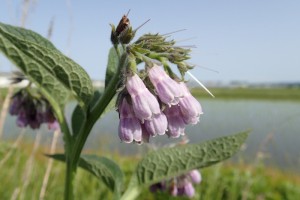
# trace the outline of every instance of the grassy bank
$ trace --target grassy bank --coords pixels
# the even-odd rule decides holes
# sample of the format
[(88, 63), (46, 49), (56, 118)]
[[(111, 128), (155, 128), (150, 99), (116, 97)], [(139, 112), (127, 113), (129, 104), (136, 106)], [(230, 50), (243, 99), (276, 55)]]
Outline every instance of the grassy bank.
[[(209, 200), (228, 199), (232, 200), (237, 199), (266, 199), (279, 200), (283, 199), (292, 200), (300, 198), (300, 177), (260, 165), (256, 166), (234, 165), (228, 162), (208, 168), (202, 170), (203, 181), (200, 185), (196, 185), (197, 195), (192, 199), (207, 199)], [(30, 156), (32, 145), (22, 145), (14, 149), (11, 149), (11, 144), (1, 142), (0, 145), (0, 161), (12, 150), (12, 153), (8, 160), (0, 166), (0, 179), (2, 184), (0, 188), (0, 199), (11, 199), (12, 195), (17, 195), (18, 199), (38, 199), (44, 174), (46, 169), (47, 158), (43, 157), (43, 153), (48, 151), (41, 148), (34, 157), (30, 165), (28, 161)], [(77, 199), (93, 200), (96, 199), (111, 199), (111, 192), (100, 182), (94, 177), (85, 171), (79, 169), (76, 179), (76, 184), (75, 189)], [(54, 166), (51, 172), (45, 199), (62, 199), (64, 184), (64, 165), (58, 162), (54, 162)], [(125, 174), (126, 182), (128, 182), (131, 174), (139, 158), (135, 157), (122, 157), (118, 155), (106, 154), (105, 156), (115, 160), (121, 167)], [(139, 199), (147, 200), (180, 199), (178, 198), (172, 198), (167, 195), (162, 193), (154, 194), (150, 193), (146, 187)]]
[[(290, 88), (236, 88), (230, 88), (224, 87), (226, 88), (209, 88), (210, 91), (214, 94), (217, 99), (251, 99), (272, 100), (283, 100), (300, 101), (300, 87)], [(201, 88), (195, 88), (191, 89), (193, 95), (199, 98), (211, 98), (211, 97), (206, 91)], [(0, 88), (0, 104), (2, 100), (3, 101), (7, 93), (7, 89), (5, 88)], [(97, 88), (101, 91), (103, 90), (101, 89)], [(15, 89), (16, 92), (19, 89)]]
[[(273, 100), (285, 100), (300, 101), (300, 88), (210, 88), (209, 90), (214, 94), (216, 98), (220, 99), (252, 99)], [(192, 94), (199, 98), (211, 98), (211, 97), (207, 92), (200, 88), (196, 88), (192, 89)]]

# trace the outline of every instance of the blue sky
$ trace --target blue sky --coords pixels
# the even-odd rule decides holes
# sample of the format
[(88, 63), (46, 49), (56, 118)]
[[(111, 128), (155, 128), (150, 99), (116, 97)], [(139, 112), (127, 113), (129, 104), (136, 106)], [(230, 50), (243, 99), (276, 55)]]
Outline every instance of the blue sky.
[[(137, 27), (148, 19), (152, 20), (140, 29), (137, 36), (150, 32), (168, 33), (180, 29), (187, 29), (186, 31), (173, 34), (173, 38), (178, 40), (193, 39), (180, 42), (179, 45), (196, 45), (197, 49), (193, 49), (191, 63), (200, 65), (191, 72), (202, 81), (221, 81), (226, 82), (234, 80), (253, 82), (285, 82), (300, 81), (300, 1), (295, 0), (283, 1), (276, 0), (228, 1), (206, 1), (192, 0), (186, 1), (156, 0), (146, 1), (130, 0), (126, 1), (68, 0), (54, 0), (50, 1), (42, 0), (37, 1), (31, 6), (25, 26), (45, 36), (51, 19), (54, 18), (54, 29), (52, 41), (58, 49), (67, 54), (87, 71), (93, 79), (104, 79), (108, 51), (111, 45), (109, 40), (111, 28), (108, 23), (113, 23), (117, 25), (122, 15), (131, 9), (129, 16), (133, 27)], [(22, 11), (21, 6), (22, 0), (6, 0), (1, 2), (0, 15), (0, 22), (19, 25)], [(7, 71), (12, 69), (2, 55), (0, 61), (0, 71)], [(202, 68), (210, 68), (219, 72), (215, 73)]]

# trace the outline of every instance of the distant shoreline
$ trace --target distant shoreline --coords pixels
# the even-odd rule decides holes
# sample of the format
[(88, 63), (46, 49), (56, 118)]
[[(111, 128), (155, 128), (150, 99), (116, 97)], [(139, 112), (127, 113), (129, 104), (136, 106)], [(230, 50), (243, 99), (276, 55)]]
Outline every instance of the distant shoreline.
[[(228, 87), (223, 87), (221, 88), (209, 88), (209, 89), (214, 95), (216, 99), (239, 99), (270, 100), (284, 100), (299, 101), (300, 103), (300, 87), (288, 88), (284, 88), (280, 87), (276, 88), (253, 88), (249, 87), (243, 88), (238, 87), (234, 88)], [(200, 88), (194, 88), (191, 90), (192, 94), (198, 98), (212, 98), (207, 92)]]
[[(214, 94), (215, 98), (211, 97), (204, 89), (196, 87), (198, 88), (192, 88), (191, 91), (194, 96), (198, 98), (215, 99), (241, 99), (248, 100), (246, 99), (257, 100), (272, 100), (276, 101), (279, 100), (296, 101), (300, 101), (300, 87), (272, 87), (268, 88), (258, 87), (224, 87), (208, 88)], [(7, 93), (7, 88), (0, 88), (0, 103), (5, 97)], [(96, 90), (104, 91), (102, 87), (95, 87)], [(15, 88), (16, 92), (19, 88)]]

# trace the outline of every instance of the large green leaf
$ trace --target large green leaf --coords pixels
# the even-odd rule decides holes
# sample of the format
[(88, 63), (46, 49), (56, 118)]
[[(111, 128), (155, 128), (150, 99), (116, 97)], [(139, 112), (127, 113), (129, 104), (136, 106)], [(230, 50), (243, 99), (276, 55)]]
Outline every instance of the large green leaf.
[(57, 103), (59, 107), (60, 106), (64, 105), (68, 99), (70, 95), (69, 90), (56, 80), (56, 77), (45, 69), (38, 63), (34, 60), (33, 60), (21, 51), (20, 51), (5, 38), (0, 35), (0, 48), (8, 58), (14, 62), (27, 76), (27, 77), (39, 87), (43, 93), (45, 95), (52, 105)]
[(90, 102), (93, 94), (93, 90), (92, 83), (87, 73), (77, 64), (72, 60), (64, 55), (54, 47), (52, 43), (35, 32), (21, 28), (0, 23), (0, 50), (19, 67), (27, 77), (37, 85), (43, 88), (48, 93), (47, 97), (51, 98), (60, 105), (64, 105), (71, 93), (79, 102), (81, 106), (84, 106)]
[[(79, 166), (94, 175), (105, 183), (107, 187), (111, 189), (114, 193), (115, 197), (115, 199), (119, 199), (123, 185), (123, 177), (124, 177), (123, 173), (120, 168), (116, 163), (109, 159), (104, 157), (100, 157), (96, 155), (82, 155), (79, 161)], [(46, 155), (57, 160), (61, 161), (65, 161), (65, 155), (63, 154), (56, 154), (52, 155)]]
[(129, 185), (126, 191), (121, 198), (123, 200), (133, 200), (140, 194), (142, 186), (149, 186), (152, 184), (178, 176), (188, 172), (192, 170), (207, 167), (229, 158), (238, 151), (240, 147), (245, 141), (249, 132), (243, 132), (235, 135), (218, 138), (198, 144), (192, 144), (161, 149), (150, 153), (141, 160), (138, 165), (135, 173), (132, 177)]
[(248, 135), (248, 132), (244, 132), (235, 135), (223, 137), (215, 139), (199, 144), (194, 144), (179, 146), (177, 147), (160, 149), (160, 150), (149, 153), (138, 165), (136, 172), (138, 183), (148, 185), (182, 174), (194, 169), (206, 167), (212, 165), (221, 161), (229, 158), (238, 151), (240, 147), (244, 142)]
[[(119, 61), (119, 57), (117, 53), (115, 48), (113, 47), (109, 50), (108, 61), (106, 70), (105, 83), (105, 88), (107, 87), (111, 79), (117, 71), (118, 69)], [(122, 52), (121, 48), (119, 48), (119, 51)]]

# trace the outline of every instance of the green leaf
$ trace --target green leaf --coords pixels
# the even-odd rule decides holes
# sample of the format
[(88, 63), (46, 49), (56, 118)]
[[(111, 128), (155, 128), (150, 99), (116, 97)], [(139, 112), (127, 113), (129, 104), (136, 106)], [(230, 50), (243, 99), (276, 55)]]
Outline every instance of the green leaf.
[(93, 90), (92, 83), (88, 75), (82, 67), (81, 67), (72, 60), (64, 55), (54, 47), (52, 43), (35, 32), (21, 28), (0, 23), (0, 50), (19, 67), (28, 78), (38, 86), (44, 88), (48, 94), (46, 96), (53, 99), (53, 101), (62, 106), (66, 103), (70, 94), (76, 98), (81, 106), (83, 107), (89, 103), (93, 94)]
[(114, 96), (103, 112), (100, 117), (101, 118), (103, 117), (114, 109), (115, 111), (116, 109), (116, 104), (117, 98), (118, 97)]
[[(108, 58), (108, 62), (106, 70), (105, 84), (105, 88), (107, 87), (111, 79), (117, 71), (118, 69), (119, 62), (119, 58), (115, 48), (113, 47), (112, 47), (109, 52)], [(119, 48), (119, 51), (121, 51), (121, 48)]]
[[(106, 107), (104, 111), (102, 113), (100, 117), (101, 118), (105, 116), (105, 114), (109, 113), (111, 110), (115, 108), (117, 98), (116, 96), (112, 98), (112, 99)], [(90, 104), (90, 108), (91, 108), (96, 105), (96, 104), (100, 98), (102, 94), (98, 91), (95, 91), (93, 100), (92, 100)]]
[(57, 81), (55, 76), (50, 73), (40, 65), (40, 64), (33, 60), (21, 51), (20, 51), (6, 39), (0, 34), (0, 48), (8, 58), (14, 62), (24, 73), (28, 79), (35, 83), (40, 88), (42, 92), (53, 106), (58, 105), (58, 107), (62, 107), (66, 103), (69, 98), (70, 94), (66, 87), (65, 87)]
[(101, 93), (100, 91), (96, 90), (94, 93), (92, 101), (91, 101), (89, 106), (90, 108), (94, 107), (100, 98), (102, 94)]
[(215, 139), (199, 144), (193, 144), (161, 149), (157, 151), (152, 152), (145, 156), (143, 160), (138, 164), (136, 171), (137, 183), (140, 185), (150, 185), (161, 181), (167, 179), (186, 173), (194, 169), (206, 167), (217, 163), (221, 161), (229, 158), (235, 153), (239, 150), (240, 146), (244, 143), (248, 135), (248, 132), (243, 132), (238, 134), (230, 136), (223, 137)]
[(123, 186), (123, 177), (124, 177), (123, 173), (120, 168), (116, 163), (109, 159), (104, 157), (100, 157), (95, 155), (83, 155), (80, 161), (79, 166), (85, 169), (94, 175), (102, 180), (110, 189), (116, 193), (120, 194)]
[[(82, 155), (79, 161), (79, 167), (80, 167), (86, 170), (104, 182), (107, 187), (111, 189), (114, 193), (115, 197), (115, 199), (119, 199), (123, 185), (123, 177), (124, 177), (123, 173), (120, 168), (116, 163), (109, 159), (104, 157), (100, 157), (96, 155)], [(54, 159), (65, 162), (65, 155), (63, 154), (56, 154), (52, 155), (46, 155)]]
[(75, 138), (83, 127), (83, 125), (86, 121), (86, 112), (78, 105), (77, 105), (74, 110), (72, 114), (72, 126), (73, 136), (75, 136)]
[[(77, 136), (86, 120), (86, 114), (85, 110), (84, 110), (78, 105), (77, 105), (74, 110), (72, 114), (72, 125), (73, 135), (76, 136)], [(89, 108), (92, 108), (94, 106), (101, 96), (101, 94), (97, 89), (94, 93), (93, 98), (90, 103), (89, 106)]]
[(127, 189), (122, 196), (120, 200), (135, 200), (142, 190), (142, 186), (146, 186), (181, 175), (195, 169), (207, 167), (229, 158), (238, 151), (240, 147), (245, 141), (249, 132), (242, 132), (234, 135), (218, 138), (198, 144), (192, 144), (161, 149), (150, 153), (143, 158), (139, 163), (136, 170), (131, 179)]

